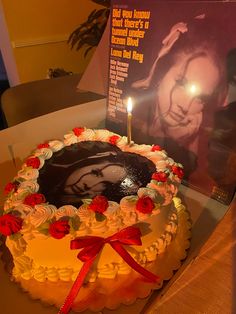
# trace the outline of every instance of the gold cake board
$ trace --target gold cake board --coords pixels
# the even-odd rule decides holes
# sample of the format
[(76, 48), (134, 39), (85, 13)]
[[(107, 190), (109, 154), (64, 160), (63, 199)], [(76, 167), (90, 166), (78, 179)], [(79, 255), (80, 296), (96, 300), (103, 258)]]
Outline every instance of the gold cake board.
[[(164, 280), (169, 280), (173, 275), (174, 271), (181, 267), (181, 260), (185, 259), (187, 252), (186, 252), (190, 245), (191, 230), (191, 222), (190, 215), (186, 208), (182, 204), (177, 207), (178, 223), (178, 229), (175, 237), (164, 253), (158, 255), (156, 261), (148, 264), (146, 268), (159, 276), (161, 280), (159, 284), (154, 284), (149, 282), (143, 277), (136, 272), (132, 270), (130, 274), (126, 275), (119, 275), (114, 279), (108, 279), (98, 278), (95, 283), (87, 283), (81, 288), (77, 297), (72, 307), (73, 311), (80, 312), (85, 310), (98, 311), (102, 310), (103, 308), (116, 309), (122, 304), (129, 305), (135, 302), (137, 298), (147, 298), (153, 290), (161, 288)], [(38, 299), (47, 304), (54, 305), (59, 308), (63, 303), (68, 294), (73, 283), (60, 281), (52, 282), (48, 281), (41, 283), (33, 279), (27, 280), (21, 279), (19, 282), (24, 291), (28, 292), (33, 299)]]

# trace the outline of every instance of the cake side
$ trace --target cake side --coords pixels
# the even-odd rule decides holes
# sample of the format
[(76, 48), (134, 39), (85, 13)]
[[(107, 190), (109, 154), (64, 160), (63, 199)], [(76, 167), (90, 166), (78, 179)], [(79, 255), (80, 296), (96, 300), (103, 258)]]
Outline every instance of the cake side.
[[(7, 245), (11, 252), (14, 258), (14, 264), (13, 275), (17, 280), (21, 277), (25, 279), (35, 278), (37, 280), (42, 282), (46, 280), (55, 281), (60, 280), (67, 281), (74, 280), (82, 266), (82, 262), (77, 257), (78, 251), (70, 250), (69, 242), (78, 236), (67, 235), (59, 241), (49, 236), (39, 234), (31, 235), (25, 233), (24, 236), (17, 240), (12, 240), (7, 237)], [(140, 229), (142, 234), (142, 247), (137, 246), (127, 247), (126, 249), (137, 262), (142, 265), (155, 260), (158, 254), (162, 253), (170, 243), (176, 233), (178, 224), (176, 212), (174, 206), (167, 206), (170, 208), (165, 208), (160, 212), (155, 215), (144, 220), (137, 225)], [(91, 282), (95, 281), (97, 277), (102, 278), (114, 278), (119, 274), (128, 274), (131, 270), (130, 268), (116, 252), (107, 243), (104, 247), (97, 261), (93, 266), (88, 276), (87, 280)], [(107, 232), (95, 232), (97, 236), (102, 235), (107, 238)]]

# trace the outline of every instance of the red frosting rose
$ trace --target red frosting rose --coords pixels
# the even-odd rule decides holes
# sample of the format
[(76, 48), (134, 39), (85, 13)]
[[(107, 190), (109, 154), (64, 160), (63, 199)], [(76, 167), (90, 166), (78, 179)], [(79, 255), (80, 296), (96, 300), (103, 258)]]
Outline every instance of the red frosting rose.
[(116, 135), (114, 135), (109, 138), (109, 143), (114, 144), (112, 145), (116, 145), (117, 142), (120, 137)]
[(23, 220), (19, 217), (14, 216), (10, 214), (6, 214), (0, 217), (0, 231), (4, 236), (8, 236), (12, 234), (16, 233), (20, 231), (22, 227)]
[(45, 203), (46, 201), (46, 200), (43, 194), (35, 193), (28, 195), (24, 200), (24, 204), (32, 206), (34, 206), (38, 204)]
[(166, 182), (168, 177), (168, 175), (164, 172), (157, 172), (152, 174), (152, 179), (153, 179), (159, 182)]
[(146, 214), (151, 213), (155, 206), (153, 200), (148, 196), (143, 196), (139, 198), (136, 204), (136, 209), (140, 212)]
[(85, 129), (82, 127), (77, 127), (73, 128), (73, 131), (76, 136), (80, 136), (84, 131)]
[(37, 146), (38, 149), (45, 148), (49, 148), (50, 147), (48, 143), (42, 143)]
[(7, 194), (8, 194), (13, 191), (16, 192), (17, 188), (18, 185), (15, 183), (10, 182), (8, 183), (7, 183), (4, 189), (4, 193)]
[(29, 167), (31, 167), (35, 169), (38, 169), (40, 165), (40, 161), (38, 157), (31, 157), (26, 160), (26, 165)]
[(184, 173), (182, 168), (177, 166), (172, 166), (172, 170), (173, 174), (177, 175), (179, 178), (180, 179), (182, 179), (184, 175)]
[(152, 152), (159, 151), (163, 150), (162, 149), (159, 145), (153, 145), (151, 149)]
[(56, 221), (50, 224), (49, 229), (49, 233), (53, 238), (60, 239), (64, 237), (65, 235), (69, 234), (70, 231), (70, 227), (67, 220), (58, 220), (60, 221)]
[(90, 209), (95, 212), (101, 213), (105, 212), (109, 205), (108, 202), (107, 198), (104, 196), (100, 195), (95, 197), (94, 197), (92, 201), (89, 206), (89, 210)]

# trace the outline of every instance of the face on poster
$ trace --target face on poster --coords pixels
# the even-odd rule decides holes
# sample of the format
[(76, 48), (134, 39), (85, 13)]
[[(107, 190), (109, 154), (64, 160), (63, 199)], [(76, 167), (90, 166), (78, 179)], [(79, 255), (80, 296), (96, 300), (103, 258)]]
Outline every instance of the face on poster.
[[(228, 64), (230, 54), (235, 56), (236, 42), (236, 21), (233, 13), (236, 9), (236, 3), (208, 2), (155, 1), (151, 0), (143, 1), (131, 1), (113, 0), (111, 14), (110, 56), (108, 111), (107, 120), (109, 128), (126, 135), (126, 106), (127, 98), (131, 96), (134, 104), (132, 126), (132, 132), (133, 140), (139, 143), (159, 144), (178, 162), (183, 163), (185, 170), (185, 180), (188, 184), (201, 190), (207, 194), (211, 195), (214, 189), (232, 193), (236, 180), (233, 174), (229, 180), (228, 172), (232, 173), (232, 156), (235, 151), (235, 147), (231, 140), (232, 134), (232, 128), (226, 130), (234, 113), (232, 109), (227, 113), (229, 106), (234, 106), (228, 102), (229, 87), (235, 85), (228, 76), (233, 66)], [(224, 115), (223, 122), (216, 117)]]

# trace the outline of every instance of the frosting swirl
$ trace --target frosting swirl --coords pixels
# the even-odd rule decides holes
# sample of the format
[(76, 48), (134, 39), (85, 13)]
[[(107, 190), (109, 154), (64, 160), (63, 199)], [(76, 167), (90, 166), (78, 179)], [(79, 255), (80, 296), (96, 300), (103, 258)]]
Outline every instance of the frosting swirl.
[(40, 204), (34, 207), (35, 210), (28, 216), (28, 218), (31, 223), (35, 228), (39, 226), (45, 222), (53, 217), (56, 211), (56, 207), (54, 205)]

